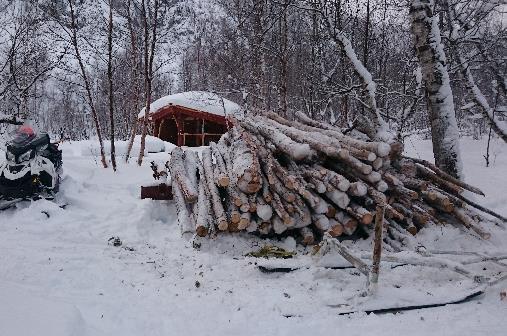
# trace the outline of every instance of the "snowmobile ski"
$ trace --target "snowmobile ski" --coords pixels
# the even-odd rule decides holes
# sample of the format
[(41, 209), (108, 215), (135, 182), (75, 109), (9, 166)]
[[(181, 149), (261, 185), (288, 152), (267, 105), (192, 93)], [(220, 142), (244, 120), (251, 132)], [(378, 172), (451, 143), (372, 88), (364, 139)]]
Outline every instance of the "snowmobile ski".
[(16, 204), (24, 200), (21, 198), (17, 198), (19, 199), (7, 200), (0, 200), (0, 211), (6, 210), (12, 207)]

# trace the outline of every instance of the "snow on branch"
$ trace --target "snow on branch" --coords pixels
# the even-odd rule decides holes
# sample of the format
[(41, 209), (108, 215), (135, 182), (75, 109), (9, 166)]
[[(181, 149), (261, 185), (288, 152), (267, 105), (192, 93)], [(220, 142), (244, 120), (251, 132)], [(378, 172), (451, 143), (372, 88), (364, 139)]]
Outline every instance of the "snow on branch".
[(377, 87), (372, 75), (359, 59), (350, 41), (341, 30), (337, 30), (332, 24), (329, 18), (325, 14), (321, 13), (325, 25), (332, 40), (343, 48), (347, 57), (352, 64), (355, 72), (360, 78), (366, 90), (367, 94), (368, 109), (371, 111), (370, 116), (361, 116), (364, 120), (361, 124), (361, 130), (373, 139), (383, 141), (390, 141), (392, 138), (388, 131), (388, 125), (383, 119), (378, 108), (376, 100), (376, 89)]

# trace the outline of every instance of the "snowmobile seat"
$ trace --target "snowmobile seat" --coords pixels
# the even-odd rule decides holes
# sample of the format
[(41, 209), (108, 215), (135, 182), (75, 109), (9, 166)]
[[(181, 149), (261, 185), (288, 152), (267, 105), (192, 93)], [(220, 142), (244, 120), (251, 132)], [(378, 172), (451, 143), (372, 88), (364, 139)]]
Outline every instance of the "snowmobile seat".
[(24, 153), (30, 150), (36, 149), (45, 146), (49, 146), (50, 142), (49, 134), (45, 133), (41, 133), (32, 138), (27, 139), (24, 141), (18, 141), (15, 139), (7, 145), (7, 150), (16, 156)]

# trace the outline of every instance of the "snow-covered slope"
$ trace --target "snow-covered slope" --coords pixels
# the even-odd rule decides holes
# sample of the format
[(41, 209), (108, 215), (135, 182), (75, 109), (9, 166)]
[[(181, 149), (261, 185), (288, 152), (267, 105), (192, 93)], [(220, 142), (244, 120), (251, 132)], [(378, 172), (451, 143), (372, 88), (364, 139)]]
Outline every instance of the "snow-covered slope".
[[(259, 271), (255, 264), (262, 261), (243, 255), (265, 243), (253, 237), (223, 235), (211, 241), (203, 240), (198, 251), (187, 239), (180, 236), (174, 208), (166, 203), (139, 199), (139, 185), (153, 183), (149, 161), (165, 162), (167, 153), (149, 153), (143, 166), (120, 164), (117, 174), (99, 167), (100, 161), (81, 154), (89, 143), (63, 144), (65, 176), (57, 204), (69, 204), (63, 209), (50, 201), (39, 201), (0, 213), (0, 335), (123, 335), (325, 335), (482, 335), (504, 335), (507, 328), (507, 303), (499, 298), (500, 289), (507, 287), (506, 280), (487, 290), (487, 294), (465, 304), (396, 314), (338, 316), (335, 306), (348, 297), (354, 297), (364, 285), (364, 278), (354, 270), (336, 270), (317, 267), (305, 250), (298, 248), (298, 257), (290, 262), (309, 266), (287, 274), (266, 274)], [(485, 141), (462, 140), (465, 174), (470, 182), (482, 188), (488, 196), (477, 200), (507, 215), (507, 175), (507, 149), (505, 144), (494, 144), (493, 166), (485, 169), (482, 157)], [(426, 287), (452, 291), (449, 280), (459, 288), (464, 279), (441, 270), (416, 268), (391, 270), (385, 264), (381, 274), (379, 296), (389, 292), (406, 299), (408, 286), (418, 286), (417, 295), (424, 296)], [(489, 227), (496, 235), (490, 242), (480, 241), (454, 228), (446, 226), (424, 230), (417, 239), (429, 248), (456, 249), (507, 253), (507, 232)], [(406, 148), (412, 155), (431, 159), (430, 141), (409, 141)], [(500, 271), (495, 265), (485, 264), (478, 270), (489, 274)], [(120, 247), (108, 245), (108, 239), (118, 235), (124, 244)], [(295, 248), (292, 240), (275, 242), (289, 248)], [(356, 246), (371, 249), (370, 241), (362, 241)], [(329, 257), (327, 263), (344, 263), (337, 258)], [(453, 237), (441, 231), (453, 231)]]

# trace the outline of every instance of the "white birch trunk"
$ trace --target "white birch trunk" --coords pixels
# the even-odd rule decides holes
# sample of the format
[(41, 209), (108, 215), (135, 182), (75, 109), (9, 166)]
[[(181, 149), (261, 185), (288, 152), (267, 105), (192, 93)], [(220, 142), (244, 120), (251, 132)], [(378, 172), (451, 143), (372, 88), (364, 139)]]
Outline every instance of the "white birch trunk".
[(415, 42), (415, 47), (421, 68), (423, 80), (425, 85), (432, 135), (433, 149), (436, 165), (455, 177), (462, 178), (461, 160), (459, 148), (457, 123), (455, 113), (453, 97), (447, 67), (447, 62), (442, 43), (438, 23), (438, 19), (434, 14), (434, 0), (412, 0), (410, 7), (410, 14), (412, 22), (412, 31)]

